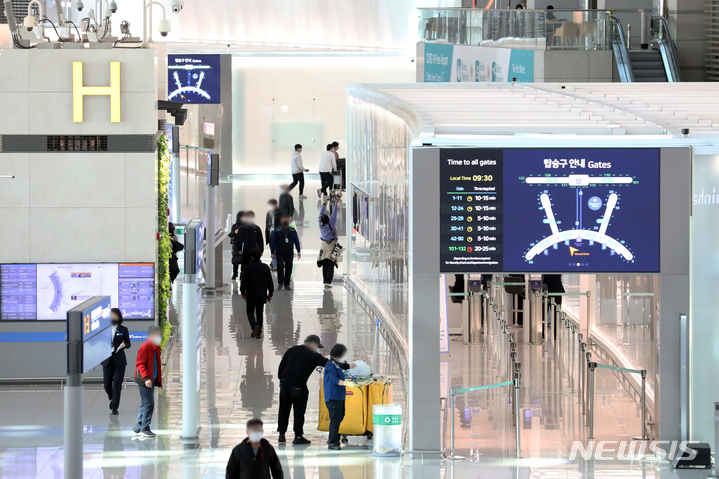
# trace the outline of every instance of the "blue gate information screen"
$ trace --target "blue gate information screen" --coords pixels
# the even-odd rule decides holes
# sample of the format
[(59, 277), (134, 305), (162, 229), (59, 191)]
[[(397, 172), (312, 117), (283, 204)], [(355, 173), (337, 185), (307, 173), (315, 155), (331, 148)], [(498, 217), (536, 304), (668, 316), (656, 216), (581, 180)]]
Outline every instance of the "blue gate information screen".
[(168, 100), (196, 104), (200, 103), (219, 104), (221, 99), (221, 71), (219, 54), (199, 55), (178, 55), (168, 55)]
[(469, 273), (496, 272), (659, 272), (659, 149), (444, 149), (440, 151), (441, 222), (441, 271)]

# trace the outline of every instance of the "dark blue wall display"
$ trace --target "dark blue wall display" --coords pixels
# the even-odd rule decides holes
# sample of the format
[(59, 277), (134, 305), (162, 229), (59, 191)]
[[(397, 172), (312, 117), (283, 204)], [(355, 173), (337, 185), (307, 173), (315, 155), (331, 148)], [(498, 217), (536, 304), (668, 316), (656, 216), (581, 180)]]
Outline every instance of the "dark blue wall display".
[(503, 150), (447, 149), (441, 151), (441, 272), (659, 272), (659, 180), (660, 154), (658, 149), (509, 149)]
[(185, 55), (175, 54), (168, 56), (168, 100), (192, 104), (204, 103), (219, 104), (221, 99), (221, 77), (220, 54), (200, 55)]

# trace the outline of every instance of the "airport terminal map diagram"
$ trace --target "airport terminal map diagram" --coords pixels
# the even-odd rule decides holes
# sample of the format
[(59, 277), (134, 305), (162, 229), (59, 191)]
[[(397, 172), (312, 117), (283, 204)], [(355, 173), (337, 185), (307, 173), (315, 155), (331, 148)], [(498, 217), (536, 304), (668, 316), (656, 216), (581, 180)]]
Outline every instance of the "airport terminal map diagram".
[[(95, 296), (107, 295), (111, 292), (117, 292), (118, 264), (38, 264), (37, 269), (37, 318), (44, 320), (65, 320), (68, 310)], [(110, 295), (113, 307), (117, 306), (117, 293)]]
[(515, 271), (626, 271), (659, 272), (659, 149), (569, 149), (538, 150), (504, 150), (504, 196), (513, 200), (505, 204), (504, 238), (506, 251), (512, 252), (505, 260), (505, 269)]
[(440, 151), (440, 271), (444, 273), (559, 272), (659, 272), (659, 175), (660, 153), (658, 149), (514, 149), (445, 148)]
[(168, 100), (186, 103), (220, 103), (220, 60), (219, 55), (168, 55)]

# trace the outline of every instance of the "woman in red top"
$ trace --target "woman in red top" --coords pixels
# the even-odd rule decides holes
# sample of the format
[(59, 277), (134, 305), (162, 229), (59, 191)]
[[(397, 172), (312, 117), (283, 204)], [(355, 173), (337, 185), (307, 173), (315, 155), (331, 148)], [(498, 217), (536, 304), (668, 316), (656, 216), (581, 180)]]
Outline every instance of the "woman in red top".
[(147, 437), (155, 437), (156, 435), (150, 429), (150, 425), (154, 409), (154, 387), (162, 387), (161, 356), (161, 350), (160, 345), (162, 341), (162, 336), (161, 329), (157, 326), (153, 325), (148, 328), (148, 332), (147, 341), (142, 345), (138, 351), (135, 373), (135, 380), (138, 384), (141, 398), (141, 404), (136, 424), (132, 431), (136, 435)]

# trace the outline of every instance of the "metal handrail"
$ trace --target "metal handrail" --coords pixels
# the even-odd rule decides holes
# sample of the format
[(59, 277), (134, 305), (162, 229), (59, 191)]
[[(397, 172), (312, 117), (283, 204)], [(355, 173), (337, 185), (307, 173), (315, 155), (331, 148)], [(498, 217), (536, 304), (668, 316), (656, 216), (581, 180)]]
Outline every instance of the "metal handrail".
[(611, 11), (610, 20), (612, 25), (611, 42), (615, 55), (618, 71), (622, 82), (634, 82), (635, 80), (628, 49), (628, 44), (625, 36), (623, 27), (620, 19), (614, 16), (613, 11)]
[(663, 16), (653, 15), (650, 21), (652, 36), (657, 42), (664, 61), (665, 71), (669, 82), (681, 82), (681, 77), (677, 55), (674, 41), (672, 40), (666, 19)]

